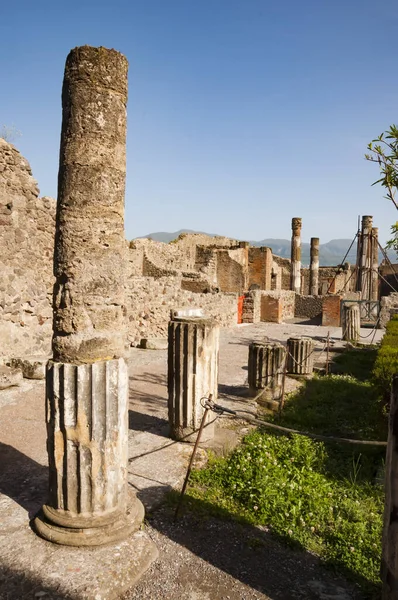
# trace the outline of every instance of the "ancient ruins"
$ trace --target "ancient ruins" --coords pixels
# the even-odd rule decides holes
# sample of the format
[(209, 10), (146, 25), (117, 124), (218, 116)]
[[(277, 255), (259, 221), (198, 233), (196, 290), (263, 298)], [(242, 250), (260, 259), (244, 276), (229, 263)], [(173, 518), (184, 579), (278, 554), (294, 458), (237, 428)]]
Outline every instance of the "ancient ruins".
[[(156, 342), (168, 345), (168, 400), (170, 435), (176, 441), (193, 441), (204, 414), (202, 398), (217, 399), (218, 375), (219, 329), (240, 324), (302, 322), (342, 328), (342, 338), (355, 344), (359, 339), (361, 323), (381, 328), (398, 309), (398, 295), (394, 268), (387, 259), (379, 266), (378, 231), (371, 216), (364, 216), (356, 236), (357, 262), (325, 267), (319, 264), (319, 237), (311, 237), (310, 265), (303, 268), (301, 256), (301, 217), (291, 218), (291, 260), (277, 256), (269, 247), (252, 247), (247, 241), (187, 233), (168, 244), (145, 239), (126, 240), (124, 232), (125, 153), (126, 145), (127, 59), (114, 50), (86, 46), (72, 50), (67, 59), (62, 94), (63, 114), (57, 200), (40, 196), (28, 162), (13, 145), (0, 138), (0, 273), (0, 390), (19, 384), (23, 378), (46, 378), (46, 417), (49, 466), (49, 497), (34, 521), (34, 530), (46, 540), (68, 546), (96, 546), (121, 540), (139, 529), (144, 517), (144, 507), (127, 485), (128, 435), (128, 376), (126, 359), (129, 347), (156, 348)], [(251, 395), (268, 408), (276, 410), (283, 399), (283, 372), (308, 377), (314, 369), (314, 341), (311, 337), (293, 336), (284, 345), (267, 340), (249, 344), (248, 381)], [(212, 439), (214, 431), (210, 417), (203, 439)]]

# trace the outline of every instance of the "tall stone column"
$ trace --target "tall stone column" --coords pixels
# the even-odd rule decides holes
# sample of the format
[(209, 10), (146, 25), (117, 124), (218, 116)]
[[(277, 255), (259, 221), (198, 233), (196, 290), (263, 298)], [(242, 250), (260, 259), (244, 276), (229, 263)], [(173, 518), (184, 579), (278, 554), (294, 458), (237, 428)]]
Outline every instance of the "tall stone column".
[(378, 301), (379, 297), (379, 277), (378, 270), (379, 266), (378, 259), (378, 249), (379, 251), (378, 242), (378, 228), (372, 228), (371, 233), (372, 266), (371, 281), (371, 290), (370, 299), (374, 301)]
[(310, 251), (310, 295), (318, 295), (319, 287), (319, 238), (315, 238), (311, 238)]
[(371, 234), (373, 217), (371, 216), (363, 216), (362, 219), (361, 245), (360, 266), (360, 280), (361, 284), (360, 288), (361, 294), (361, 299), (366, 300), (370, 300), (371, 282), (372, 254)]
[[(173, 439), (190, 442), (195, 440), (204, 412), (201, 400), (212, 395), (213, 401), (217, 400), (219, 337), (219, 329), (212, 319), (200, 317), (175, 317), (169, 322), (168, 333), (168, 407), (170, 430), (170, 435)], [(214, 413), (209, 412), (202, 436), (202, 442), (214, 438)]]
[(292, 228), (291, 251), (291, 290), (297, 293), (301, 293), (301, 236), (302, 218), (292, 218)]
[(53, 360), (48, 364), (46, 384), (46, 411), (49, 464), (49, 500), (35, 520), (35, 528), (42, 537), (57, 543), (80, 546), (105, 544), (125, 537), (140, 526), (144, 515), (142, 503), (128, 494), (127, 471), (128, 449), (128, 375), (125, 357), (126, 339), (124, 284), (124, 267), (126, 263), (126, 247), (124, 235), (124, 214), (127, 77), (128, 64), (126, 58), (114, 50), (84, 46), (71, 51), (66, 60), (62, 97), (63, 113), (61, 140), (54, 262), (55, 285), (53, 299)]

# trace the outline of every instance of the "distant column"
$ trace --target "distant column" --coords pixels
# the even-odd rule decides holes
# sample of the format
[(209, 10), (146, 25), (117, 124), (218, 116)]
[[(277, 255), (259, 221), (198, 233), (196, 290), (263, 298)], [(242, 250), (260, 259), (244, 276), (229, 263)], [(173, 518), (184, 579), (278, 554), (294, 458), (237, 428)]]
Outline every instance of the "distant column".
[(372, 228), (371, 232), (372, 262), (371, 287), (371, 300), (378, 301), (379, 297), (379, 279), (378, 266), (379, 268), (378, 259), (378, 249), (379, 251), (378, 242), (378, 228)]
[(291, 251), (291, 290), (297, 293), (301, 293), (301, 236), (302, 218), (292, 218), (292, 228)]
[(319, 238), (315, 238), (311, 238), (310, 253), (310, 295), (318, 296), (319, 286)]
[(47, 367), (46, 394), (47, 445), (49, 458), (49, 500), (35, 520), (36, 531), (47, 540), (61, 544), (76, 546), (95, 546), (122, 539), (140, 527), (144, 514), (143, 506), (135, 495), (130, 496), (127, 479), (128, 455), (128, 372), (125, 357), (126, 328), (124, 287), (125, 281), (126, 246), (124, 232), (124, 211), (127, 80), (128, 61), (123, 55), (113, 50), (83, 46), (70, 51), (66, 61), (62, 98), (63, 107), (54, 262), (55, 283), (54, 287), (53, 356)]
[(364, 300), (371, 300), (371, 271), (373, 258), (372, 257), (372, 250), (371, 237), (373, 216), (363, 216), (362, 220), (361, 251), (361, 260), (360, 264), (361, 278), (361, 298)]

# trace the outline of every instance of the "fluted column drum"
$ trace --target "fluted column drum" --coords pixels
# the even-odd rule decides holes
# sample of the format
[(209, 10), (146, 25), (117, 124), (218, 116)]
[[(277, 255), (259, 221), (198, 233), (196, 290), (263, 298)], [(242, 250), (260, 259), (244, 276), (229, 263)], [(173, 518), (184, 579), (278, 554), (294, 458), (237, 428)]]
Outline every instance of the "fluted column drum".
[(313, 373), (314, 357), (314, 343), (311, 338), (302, 336), (304, 337), (292, 337), (287, 340), (287, 350), (288, 354), (287, 363), (287, 371), (289, 374), (300, 375), (309, 375)]
[(343, 304), (342, 325), (342, 339), (348, 341), (352, 343), (358, 343), (360, 338), (360, 309), (358, 304)]
[[(107, 543), (125, 536), (127, 532), (137, 529), (144, 515), (141, 502), (127, 496), (128, 390), (128, 374), (125, 359), (119, 359), (79, 365), (49, 362), (47, 369), (46, 417), (48, 434), (49, 478), (49, 501), (42, 509), (42, 518), (35, 521), (37, 531), (51, 541), (68, 545), (94, 545)], [(126, 520), (127, 509), (131, 518)]]
[[(282, 391), (284, 364), (286, 353), (284, 345), (276, 343), (269, 343), (253, 342), (249, 345), (248, 368), (248, 381), (250, 394), (257, 397), (258, 402), (265, 402), (269, 408), (275, 408), (273, 402), (279, 403)], [(263, 391), (262, 396), (257, 396), (262, 389)]]
[[(176, 318), (169, 322), (168, 333), (168, 409), (170, 429), (170, 435), (173, 439), (191, 442), (195, 440), (204, 412), (201, 399), (211, 395), (214, 401), (217, 397), (219, 334), (219, 329), (211, 319), (196, 317)], [(206, 425), (202, 435), (202, 440), (211, 439), (214, 435), (214, 413), (209, 413)]]

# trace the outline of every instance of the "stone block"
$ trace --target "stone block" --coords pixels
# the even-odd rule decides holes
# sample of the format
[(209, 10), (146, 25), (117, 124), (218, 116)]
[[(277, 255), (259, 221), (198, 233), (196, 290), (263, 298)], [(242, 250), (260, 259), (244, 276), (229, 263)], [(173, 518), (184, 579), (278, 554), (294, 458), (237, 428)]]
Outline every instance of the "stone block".
[(10, 362), (11, 367), (16, 368), (21, 370), (24, 378), (31, 379), (45, 379), (46, 373), (46, 367), (49, 357), (39, 357), (31, 356), (33, 357), (16, 358), (12, 358)]
[(168, 347), (168, 340), (163, 338), (157, 338), (159, 339), (153, 338), (142, 338), (140, 344), (141, 348), (151, 350), (166, 350)]
[(199, 308), (195, 308), (191, 307), (193, 308), (189, 308), (173, 309), (171, 312), (171, 319), (180, 318), (202, 317), (201, 318), (205, 317), (203, 309)]
[(23, 377), (21, 369), (12, 368), (7, 366), (0, 366), (0, 391), (11, 387), (20, 385), (22, 381)]

